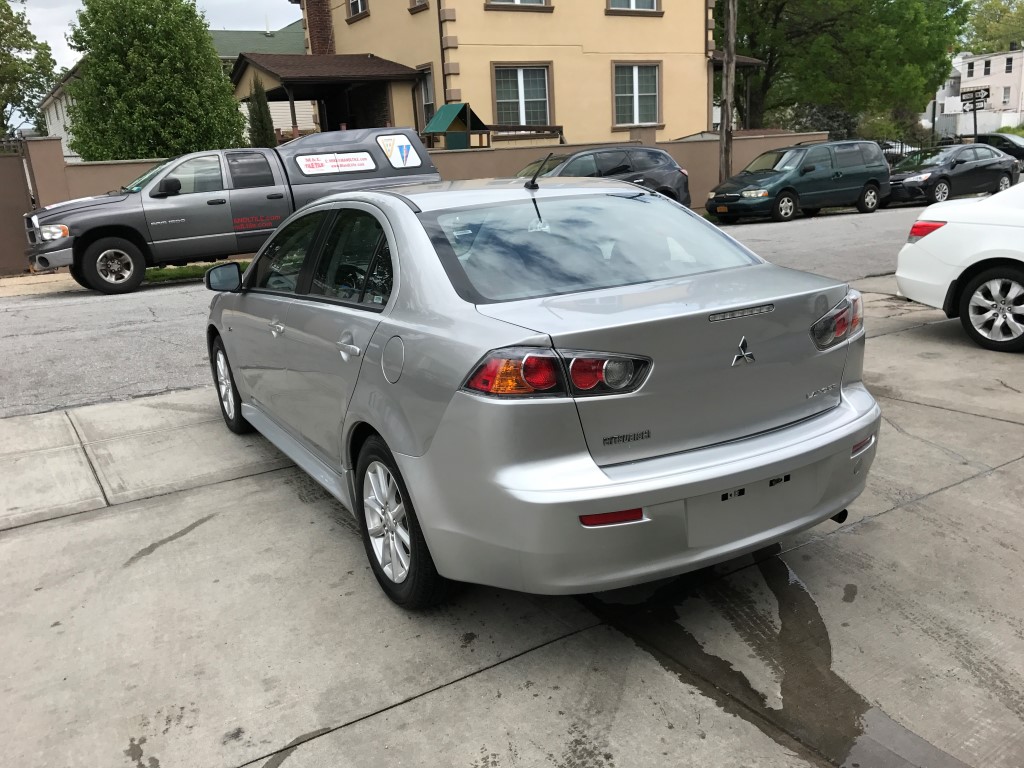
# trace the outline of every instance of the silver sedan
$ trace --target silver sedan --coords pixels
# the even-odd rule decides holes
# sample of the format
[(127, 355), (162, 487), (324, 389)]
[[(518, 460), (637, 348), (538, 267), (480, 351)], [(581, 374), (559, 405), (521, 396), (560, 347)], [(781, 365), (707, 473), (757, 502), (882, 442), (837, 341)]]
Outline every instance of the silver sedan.
[(453, 183), (335, 195), (299, 211), (280, 228), (242, 275), (233, 263), (211, 269), (206, 278), (214, 296), (208, 326), (210, 357), (225, 422), (235, 432), (256, 428), (351, 510), (358, 522), (370, 564), (385, 594), (401, 605), (418, 608), (440, 600), (449, 579), (550, 595), (606, 590), (675, 575), (757, 549), (842, 513), (862, 491), (876, 450), (880, 410), (861, 380), (865, 344), (861, 295), (838, 281), (772, 266), (678, 204), (630, 184), (572, 179), (541, 180), (537, 189), (519, 179)]

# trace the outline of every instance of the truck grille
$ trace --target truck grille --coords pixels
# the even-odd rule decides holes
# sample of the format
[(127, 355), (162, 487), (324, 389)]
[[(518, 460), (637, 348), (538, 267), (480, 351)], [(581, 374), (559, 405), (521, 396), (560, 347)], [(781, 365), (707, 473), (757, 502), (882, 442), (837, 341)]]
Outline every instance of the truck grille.
[(33, 218), (35, 217), (25, 216), (26, 236), (29, 244), (34, 245), (41, 241), (39, 230)]
[(720, 194), (716, 195), (714, 199), (717, 201), (727, 202), (731, 202), (739, 200), (741, 196), (739, 194), (731, 193), (726, 194)]

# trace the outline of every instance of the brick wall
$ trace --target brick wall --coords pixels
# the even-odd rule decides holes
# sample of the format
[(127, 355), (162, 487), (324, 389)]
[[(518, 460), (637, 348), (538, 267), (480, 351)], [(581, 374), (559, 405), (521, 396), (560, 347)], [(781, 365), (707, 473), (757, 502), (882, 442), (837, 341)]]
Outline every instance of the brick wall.
[(310, 53), (315, 55), (324, 54), (335, 54), (335, 50), (332, 17), (330, 0), (304, 0), (303, 7), (310, 45)]

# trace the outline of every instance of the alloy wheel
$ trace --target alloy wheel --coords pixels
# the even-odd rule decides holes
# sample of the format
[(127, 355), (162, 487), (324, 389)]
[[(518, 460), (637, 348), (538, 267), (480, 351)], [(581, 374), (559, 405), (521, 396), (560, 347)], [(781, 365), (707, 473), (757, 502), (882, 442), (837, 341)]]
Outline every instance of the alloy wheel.
[(106, 282), (117, 285), (125, 282), (133, 275), (134, 267), (131, 257), (123, 250), (111, 249), (101, 253), (97, 259), (96, 266), (98, 275)]
[(993, 279), (981, 284), (971, 297), (969, 305), (970, 320), (976, 331), (982, 336), (992, 341), (1003, 342), (1018, 340), (1024, 333), (1024, 285), (1012, 279)]
[(795, 212), (795, 201), (790, 197), (785, 195), (779, 202), (778, 206), (780, 215), (787, 219), (792, 217)]
[(939, 182), (934, 189), (933, 197), (936, 202), (944, 202), (949, 198), (950, 192), (950, 188), (946, 182)]
[(1004, 175), (1000, 177), (998, 188), (998, 192), (1002, 192), (1005, 191), (1011, 187), (1011, 180), (1008, 176)]
[(364, 503), (364, 513), (367, 532), (373, 552), (385, 576), (394, 583), (403, 583), (408, 576), (411, 563), (411, 539), (404, 501), (395, 478), (387, 467), (379, 461), (374, 461), (367, 467), (363, 483)]
[(866, 209), (871, 210), (875, 209), (878, 205), (879, 201), (879, 192), (872, 187), (865, 191), (864, 196), (864, 205)]
[(226, 356), (223, 350), (218, 349), (216, 353), (216, 370), (217, 384), (221, 405), (228, 420), (234, 419), (235, 413), (235, 408), (233, 392), (233, 384)]

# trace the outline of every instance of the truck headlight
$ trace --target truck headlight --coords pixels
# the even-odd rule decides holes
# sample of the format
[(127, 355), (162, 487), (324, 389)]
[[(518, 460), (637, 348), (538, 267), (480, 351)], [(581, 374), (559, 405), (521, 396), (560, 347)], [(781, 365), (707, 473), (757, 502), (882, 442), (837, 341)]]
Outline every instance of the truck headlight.
[(769, 192), (764, 189), (754, 189), (750, 190), (746, 190), (741, 193), (744, 198), (765, 198), (769, 197)]
[(43, 225), (39, 228), (42, 241), (49, 241), (58, 240), (69, 236), (69, 230), (67, 226), (63, 225)]

